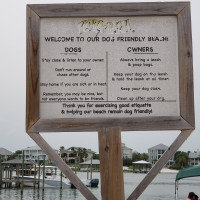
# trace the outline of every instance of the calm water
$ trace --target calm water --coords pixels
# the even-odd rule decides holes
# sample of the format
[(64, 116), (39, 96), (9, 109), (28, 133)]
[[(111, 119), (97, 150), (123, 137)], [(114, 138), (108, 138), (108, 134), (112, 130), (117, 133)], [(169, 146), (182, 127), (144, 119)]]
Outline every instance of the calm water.
[[(83, 200), (85, 199), (78, 190), (70, 189), (71, 188), (61, 190), (56, 188), (51, 189), (45, 188), (44, 193), (40, 188), (40, 190), (27, 187), (24, 188), (23, 195), (21, 195), (21, 190), (16, 188), (6, 189), (0, 189), (0, 200)], [(174, 200), (174, 191), (175, 189), (174, 182), (176, 174), (159, 174), (154, 180), (140, 197), (139, 200)], [(191, 178), (182, 180), (179, 183), (179, 200), (185, 200), (188, 192), (192, 191), (196, 193), (200, 196), (200, 177), (195, 178)], [(146, 175), (142, 174), (138, 174), (126, 173), (124, 174), (125, 194), (126, 199), (131, 193), (137, 185), (143, 178)], [(100, 187), (99, 188), (93, 188), (91, 189), (94, 195), (101, 200)], [(82, 179), (86, 179), (86, 173), (78, 173), (78, 176)], [(99, 178), (99, 173), (93, 173), (93, 178)]]

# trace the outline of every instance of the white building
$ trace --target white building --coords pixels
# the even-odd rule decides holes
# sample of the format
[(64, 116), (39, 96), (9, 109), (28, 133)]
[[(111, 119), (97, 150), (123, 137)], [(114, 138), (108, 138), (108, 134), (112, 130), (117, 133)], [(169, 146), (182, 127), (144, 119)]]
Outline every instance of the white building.
[[(39, 146), (35, 146), (31, 147), (28, 147), (24, 149), (21, 150), (24, 151), (24, 159), (26, 160), (35, 161), (33, 162), (38, 162), (38, 159), (42, 161), (43, 159), (44, 161), (44, 157), (45, 155), (45, 160), (47, 161), (49, 160), (45, 153), (43, 152)], [(57, 155), (58, 154), (58, 150), (53, 149), (56, 151)]]
[(190, 152), (189, 155), (189, 161), (190, 163), (189, 162), (190, 166), (199, 166), (200, 164), (200, 152), (198, 149), (197, 152)]
[(12, 152), (7, 150), (8, 149), (3, 148), (0, 148), (0, 152), (1, 160), (7, 160), (10, 155), (12, 154)]
[[(160, 158), (168, 148), (169, 147), (163, 144), (159, 144), (155, 146), (148, 149), (149, 159), (149, 161), (151, 164), (155, 164)], [(174, 155), (168, 162), (166, 166), (167, 167), (172, 166), (170, 165), (174, 164)]]
[(132, 159), (132, 149), (124, 145), (126, 144), (122, 143), (121, 145), (122, 153), (122, 157), (125, 158)]
[[(80, 159), (80, 162), (84, 162), (90, 160), (93, 156), (93, 155), (95, 152), (90, 149), (88, 149), (81, 147), (70, 147), (70, 148), (63, 150), (61, 152), (60, 151), (61, 157), (66, 163), (75, 163), (76, 159)], [(82, 156), (79, 156), (79, 154), (82, 154)]]

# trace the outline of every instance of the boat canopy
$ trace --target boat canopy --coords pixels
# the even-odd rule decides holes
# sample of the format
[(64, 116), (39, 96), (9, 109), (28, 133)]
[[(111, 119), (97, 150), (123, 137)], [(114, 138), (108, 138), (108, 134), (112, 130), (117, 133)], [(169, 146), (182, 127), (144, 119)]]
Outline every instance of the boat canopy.
[(151, 163), (144, 160), (139, 160), (141, 161), (131, 162), (134, 164), (140, 164), (151, 165)]
[(192, 167), (181, 170), (177, 173), (176, 177), (176, 181), (181, 179), (186, 178), (198, 176), (200, 176), (200, 166), (194, 166), (196, 167)]

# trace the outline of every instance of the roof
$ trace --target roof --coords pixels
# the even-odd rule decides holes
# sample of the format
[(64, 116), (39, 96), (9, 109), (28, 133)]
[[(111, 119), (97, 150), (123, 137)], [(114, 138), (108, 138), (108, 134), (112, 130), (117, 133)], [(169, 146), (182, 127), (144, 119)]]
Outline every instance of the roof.
[(198, 158), (200, 155), (200, 153), (198, 152), (190, 152), (189, 154), (189, 158)]
[(122, 149), (132, 150), (132, 149), (126, 146), (123, 146)]
[[(71, 148), (66, 149), (61, 151), (61, 153), (64, 153), (69, 151), (73, 151), (72, 148), (75, 148), (73, 149), (78, 150), (80, 148), (80, 149), (84, 149), (84, 147), (69, 147)], [(85, 148), (88, 154), (89, 153), (96, 153), (90, 149), (87, 149)]]
[(12, 152), (4, 148), (0, 148), (0, 155), (7, 156), (11, 155), (12, 153)]
[[(92, 164), (96, 165), (100, 165), (100, 160), (96, 159), (93, 159), (92, 162)], [(91, 164), (91, 160), (86, 161), (79, 164), (83, 165), (87, 165)]]
[(147, 164), (151, 165), (151, 163), (144, 160), (139, 160), (141, 161), (131, 162), (134, 164)]
[(165, 150), (169, 149), (167, 148), (169, 147), (163, 144), (159, 144), (155, 146), (154, 146), (148, 149), (150, 150), (154, 150), (158, 149), (161, 150), (159, 149)]
[(123, 149), (132, 150), (132, 149), (128, 147), (123, 143), (121, 143), (121, 148)]
[(186, 178), (200, 176), (200, 166), (195, 166), (197, 167), (192, 167), (181, 170), (180, 170), (176, 176), (176, 181), (181, 179)]
[[(42, 150), (39, 146), (35, 145), (37, 146), (28, 147), (24, 149), (22, 149), (22, 151), (33, 150), (41, 150), (42, 152)], [(58, 151), (55, 149), (54, 149), (54, 150)]]
[[(12, 160), (1, 162), (4, 164), (22, 164), (22, 159), (19, 159), (17, 158)], [(31, 161), (28, 161), (24, 160), (24, 164), (26, 165), (30, 165), (35, 164)]]
[(21, 149), (25, 151), (28, 150), (41, 150), (41, 148), (40, 147), (36, 145), (37, 146), (28, 147), (24, 149)]

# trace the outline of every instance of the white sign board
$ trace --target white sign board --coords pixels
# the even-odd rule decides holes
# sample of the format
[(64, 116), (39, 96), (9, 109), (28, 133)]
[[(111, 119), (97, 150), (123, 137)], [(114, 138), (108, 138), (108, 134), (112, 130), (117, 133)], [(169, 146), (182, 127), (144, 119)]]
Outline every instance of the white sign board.
[(41, 18), (40, 31), (40, 119), (65, 118), (128, 118), (141, 117), (164, 116), (180, 116), (179, 89), (179, 74), (178, 51), (177, 24), (177, 17), (173, 16), (167, 16), (151, 17), (116, 17), (86, 18)]

